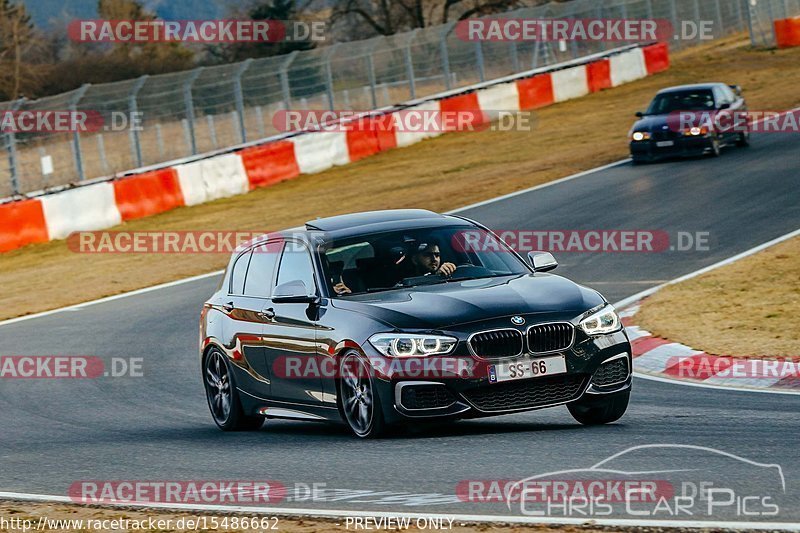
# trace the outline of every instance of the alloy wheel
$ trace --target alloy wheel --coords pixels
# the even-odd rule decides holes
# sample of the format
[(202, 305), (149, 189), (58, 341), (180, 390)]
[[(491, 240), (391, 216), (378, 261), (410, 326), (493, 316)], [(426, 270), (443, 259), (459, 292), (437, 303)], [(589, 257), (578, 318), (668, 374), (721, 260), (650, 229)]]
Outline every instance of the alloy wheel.
[(227, 365), (222, 356), (219, 352), (214, 351), (209, 355), (206, 365), (206, 388), (209, 404), (211, 408), (212, 414), (219, 423), (225, 423), (230, 416), (232, 397), (229, 375)]
[(360, 357), (353, 355), (348, 355), (341, 361), (341, 373), (342, 377), (341, 392), (343, 411), (349, 425), (358, 436), (365, 436), (370, 432), (374, 417), (374, 394), (367, 366)]

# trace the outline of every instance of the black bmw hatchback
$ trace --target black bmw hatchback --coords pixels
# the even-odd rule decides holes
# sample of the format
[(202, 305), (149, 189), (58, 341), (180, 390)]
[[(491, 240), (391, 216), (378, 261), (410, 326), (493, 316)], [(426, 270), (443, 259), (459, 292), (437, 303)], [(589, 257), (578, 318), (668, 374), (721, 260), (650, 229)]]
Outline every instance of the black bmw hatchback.
[(582, 424), (605, 424), (619, 419), (627, 409), (631, 387), (631, 345), (615, 309), (596, 291), (547, 272), (558, 266), (551, 253), (529, 252), (527, 262), (485, 227), (462, 217), (421, 210), (392, 210), (344, 215), (307, 222), (305, 228), (262, 236), (235, 251), (219, 287), (203, 307), (200, 328), (200, 356), (207, 399), (214, 421), (222, 430), (257, 430), (267, 417), (345, 422), (358, 437), (377, 437), (388, 425), (498, 415), (565, 404), (574, 418)]

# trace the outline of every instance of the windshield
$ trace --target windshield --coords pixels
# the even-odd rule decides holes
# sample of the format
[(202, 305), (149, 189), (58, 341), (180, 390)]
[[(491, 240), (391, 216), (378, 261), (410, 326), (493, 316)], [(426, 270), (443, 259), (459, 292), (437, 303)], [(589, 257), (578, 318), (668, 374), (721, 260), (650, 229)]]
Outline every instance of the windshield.
[(415, 229), (371, 234), (325, 242), (320, 249), (326, 279), (332, 294), (342, 296), (469, 279), (496, 277), (530, 273), (529, 269), (511, 250), (491, 234), (474, 226), (460, 226), (456, 227)]
[(713, 91), (706, 89), (698, 90), (675, 91), (657, 95), (651, 103), (645, 114), (648, 115), (664, 115), (680, 111), (709, 111), (714, 110), (715, 106)]

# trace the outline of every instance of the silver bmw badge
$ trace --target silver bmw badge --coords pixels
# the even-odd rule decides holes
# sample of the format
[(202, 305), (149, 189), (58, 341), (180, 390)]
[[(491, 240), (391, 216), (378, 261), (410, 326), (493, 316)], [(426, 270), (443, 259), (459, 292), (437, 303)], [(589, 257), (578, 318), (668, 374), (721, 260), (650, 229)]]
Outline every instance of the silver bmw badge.
[(523, 317), (519, 316), (513, 316), (511, 319), (512, 324), (517, 325), (521, 325), (525, 324), (525, 320)]

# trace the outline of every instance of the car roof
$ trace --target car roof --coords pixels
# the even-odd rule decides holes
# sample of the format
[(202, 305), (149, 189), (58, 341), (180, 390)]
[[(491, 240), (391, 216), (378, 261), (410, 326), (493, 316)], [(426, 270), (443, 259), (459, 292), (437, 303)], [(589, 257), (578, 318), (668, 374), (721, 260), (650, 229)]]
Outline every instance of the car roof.
[(473, 225), (473, 221), (459, 216), (445, 215), (422, 209), (405, 209), (401, 210), (386, 210), (355, 213), (315, 219), (306, 223), (304, 227), (297, 227), (256, 236), (237, 247), (235, 254), (253, 246), (273, 239), (298, 240), (311, 244), (331, 240), (387, 231), (431, 227), (441, 227), (459, 225)]
[(317, 230), (327, 232), (339, 232), (343, 230), (351, 230), (355, 233), (364, 233), (370, 231), (370, 226), (382, 226), (388, 224), (396, 224), (398, 229), (408, 226), (415, 226), (417, 222), (428, 222), (435, 223), (450, 218), (428, 210), (418, 209), (399, 209), (397, 210), (384, 210), (355, 213), (322, 218), (306, 222), (305, 226), (309, 230)]
[(676, 92), (690, 90), (710, 90), (714, 87), (721, 86), (726, 86), (728, 85), (720, 82), (711, 82), (707, 83), (689, 84), (676, 86), (665, 88), (659, 91), (658, 90), (658, 94), (663, 94), (672, 92)]

